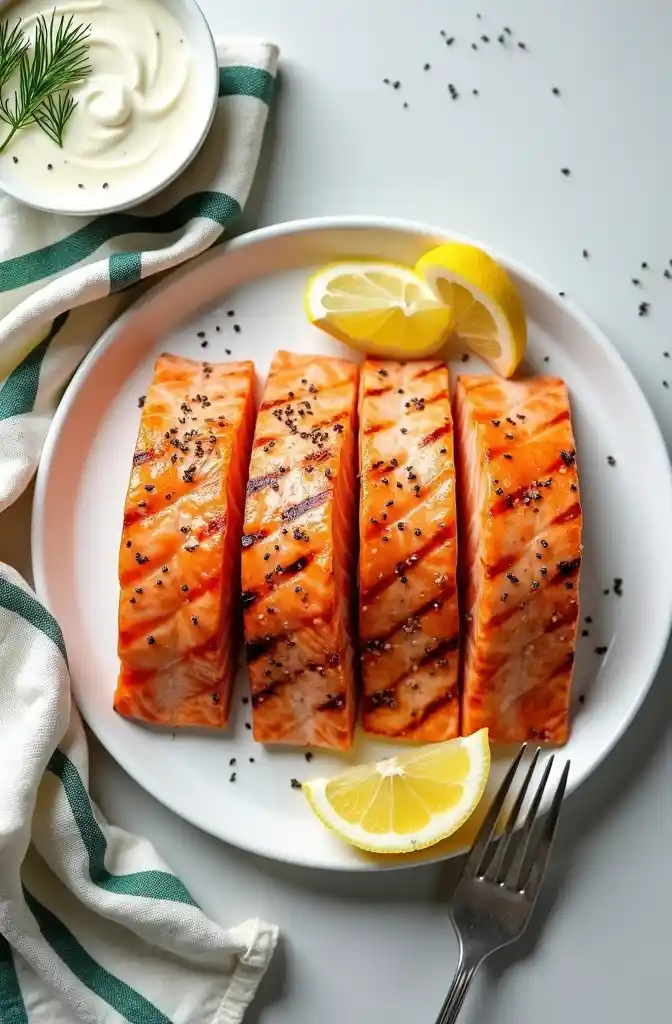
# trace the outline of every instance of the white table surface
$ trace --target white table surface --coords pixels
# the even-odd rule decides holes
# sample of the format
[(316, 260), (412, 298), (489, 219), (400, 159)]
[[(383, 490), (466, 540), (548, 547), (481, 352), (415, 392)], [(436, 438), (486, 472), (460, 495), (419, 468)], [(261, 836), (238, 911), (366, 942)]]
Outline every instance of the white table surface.
[[(657, 0), (359, 0), (241, 0), (237, 3), (201, 0), (215, 31), (266, 36), (282, 46), (282, 83), (245, 226), (321, 214), (372, 213), (423, 220), (473, 236), (537, 269), (582, 304), (625, 356), (672, 440), (672, 392), (661, 384), (672, 365), (661, 353), (672, 348), (672, 282), (662, 275), (672, 256), (672, 76), (669, 69), (672, 6)], [(521, 943), (496, 957), (482, 970), (461, 1020), (481, 1024), (608, 1024), (663, 1020), (669, 1006), (669, 924), (672, 914), (669, 850), (672, 837), (672, 753), (667, 664), (634, 727), (607, 762), (569, 802), (551, 871), (532, 927)], [(451, 979), (458, 950), (444, 909), (456, 865), (357, 878), (308, 872), (253, 858), (197, 832), (152, 800), (93, 742), (93, 792), (111, 821), (149, 836), (208, 912), (224, 924), (257, 914), (279, 923), (284, 938), (247, 1021), (274, 1024), (317, 1021), (321, 1024), (431, 1024)], [(0, 557), (28, 571), (28, 495), (2, 519)], [(505, 48), (496, 41), (505, 24), (514, 31)], [(640, 318), (636, 310), (642, 299), (651, 302), (649, 317)], [(385, 77), (402, 81), (397, 91), (382, 83)], [(450, 81), (461, 95), (453, 102), (446, 87)], [(440, 29), (456, 40), (446, 47)]]

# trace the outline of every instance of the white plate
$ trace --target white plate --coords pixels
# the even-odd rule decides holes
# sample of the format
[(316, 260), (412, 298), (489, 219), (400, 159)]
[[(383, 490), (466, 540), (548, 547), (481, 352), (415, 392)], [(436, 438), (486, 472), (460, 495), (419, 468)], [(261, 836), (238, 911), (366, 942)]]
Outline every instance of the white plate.
[[(123, 503), (139, 419), (138, 398), (147, 389), (155, 358), (163, 349), (198, 358), (253, 358), (262, 382), (274, 349), (342, 353), (343, 348), (307, 324), (302, 307), (303, 286), (312, 267), (333, 259), (363, 255), (410, 263), (447, 234), (424, 226), (400, 222), (340, 218), (285, 224), (248, 234), (174, 274), (128, 311), (97, 343), (76, 374), (58, 410), (45, 447), (36, 488), (32, 546), (37, 592), (63, 626), (76, 699), (89, 725), (120, 764), (155, 797), (191, 823), (235, 845), (277, 859), (326, 868), (361, 869), (381, 864), (341, 844), (313, 818), (301, 793), (290, 788), (290, 779), (332, 772), (340, 766), (395, 749), (361, 737), (348, 757), (316, 753), (308, 766), (301, 752), (258, 747), (245, 726), (250, 717), (243, 671), (239, 678), (230, 730), (219, 735), (161, 733), (123, 720), (111, 711), (116, 676), (117, 562)], [(566, 753), (573, 760), (569, 786), (574, 789), (602, 760), (631, 721), (651, 683), (666, 644), (672, 612), (672, 484), (667, 454), (651, 410), (622, 360), (589, 320), (545, 283), (505, 258), (498, 257), (514, 276), (522, 293), (530, 328), (530, 367), (562, 375), (571, 387), (585, 517), (585, 552), (581, 586), (582, 619), (591, 615), (590, 636), (580, 640), (576, 666), (574, 722)], [(452, 854), (464, 846), (465, 836), (417, 856), (425, 860)], [(494, 783), (509, 754), (495, 755)], [(622, 598), (612, 593), (615, 576), (624, 579)], [(605, 658), (595, 654), (596, 646), (609, 646)], [(198, 331), (205, 331), (209, 345), (203, 350)]]

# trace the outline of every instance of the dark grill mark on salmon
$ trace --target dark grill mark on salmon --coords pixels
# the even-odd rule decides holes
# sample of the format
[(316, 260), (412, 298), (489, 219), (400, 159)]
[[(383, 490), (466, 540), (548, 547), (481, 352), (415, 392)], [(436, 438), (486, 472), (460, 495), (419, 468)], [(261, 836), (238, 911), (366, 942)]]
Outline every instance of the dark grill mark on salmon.
[(452, 426), (449, 422), (440, 427), (436, 428), (424, 437), (420, 442), (420, 447), (424, 447), (435, 442), (441, 438), (450, 435), (452, 432)]
[(554, 526), (561, 525), (576, 519), (581, 515), (581, 506), (579, 503), (575, 503), (562, 513), (553, 519), (551, 525)]
[(338, 693), (317, 706), (316, 710), (324, 712), (331, 711), (342, 710), (345, 704), (345, 695), (342, 693)]
[(330, 488), (310, 496), (294, 506), (290, 506), (283, 510), (282, 515), (282, 519), (286, 522), (292, 522), (304, 515), (311, 510), (323, 504), (332, 497), (333, 492)]
[(429, 720), (432, 716), (446, 707), (453, 703), (457, 695), (455, 690), (451, 689), (425, 706), (420, 712), (412, 718), (408, 728), (403, 732), (411, 733)]
[(423, 558), (447, 541), (453, 538), (456, 532), (456, 524), (453, 522), (446, 525), (443, 530), (438, 530), (432, 538), (395, 567), (395, 572), (383, 577), (367, 590), (361, 593), (361, 603), (368, 604), (383, 592), (406, 572), (419, 565)]
[(136, 466), (143, 464), (152, 460), (155, 456), (155, 451), (153, 448), (147, 450), (135, 452), (133, 458), (133, 465)]
[(279, 474), (274, 472), (253, 478), (250, 478), (247, 484), (246, 493), (248, 495), (255, 493), (273, 484), (273, 482), (277, 481)]
[(498, 562), (493, 565), (489, 565), (485, 567), (485, 572), (487, 580), (493, 580), (510, 569), (516, 564), (517, 556), (513, 555), (505, 556)]
[(413, 380), (418, 380), (424, 378), (433, 374), (437, 372), (437, 370), (442, 369), (443, 364), (439, 363), (434, 364), (424, 368), (414, 375)]

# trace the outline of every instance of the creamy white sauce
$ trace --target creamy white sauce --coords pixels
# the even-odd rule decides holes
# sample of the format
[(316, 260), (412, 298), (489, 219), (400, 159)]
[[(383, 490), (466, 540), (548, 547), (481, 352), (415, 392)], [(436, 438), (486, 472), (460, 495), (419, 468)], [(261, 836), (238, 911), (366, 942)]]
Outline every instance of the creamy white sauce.
[[(13, 177), (46, 189), (72, 192), (82, 206), (95, 206), (96, 198), (90, 190), (106, 190), (100, 199), (105, 205), (152, 187), (156, 181), (181, 164), (191, 143), (193, 121), (203, 121), (195, 106), (203, 99), (194, 84), (194, 55), (180, 25), (158, 0), (64, 0), (55, 4), (57, 15), (73, 16), (76, 23), (91, 24), (87, 53), (93, 72), (71, 91), (78, 104), (66, 127), (61, 149), (36, 124), (18, 132), (0, 157), (3, 175), (9, 182)], [(19, 0), (0, 12), (3, 19), (21, 17), (25, 34), (32, 36), (36, 17), (41, 13), (49, 20), (54, 5), (42, 0)], [(0, 140), (6, 127), (0, 123)]]

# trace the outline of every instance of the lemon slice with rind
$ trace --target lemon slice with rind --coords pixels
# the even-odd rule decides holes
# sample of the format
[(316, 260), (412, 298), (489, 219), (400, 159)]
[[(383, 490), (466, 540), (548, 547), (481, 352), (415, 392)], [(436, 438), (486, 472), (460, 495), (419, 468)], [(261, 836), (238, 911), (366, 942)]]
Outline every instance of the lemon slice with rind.
[(452, 311), (452, 334), (475, 354), (481, 357), (502, 377), (512, 376), (524, 357), (527, 343), (527, 326), (521, 298), (515, 285), (505, 270), (483, 250), (471, 245), (455, 242), (439, 246), (425, 254), (415, 266), (415, 272)]
[(417, 277), (411, 269), (393, 263), (353, 261), (328, 264), (310, 278), (305, 293), (305, 309), (310, 322), (346, 344), (369, 354), (383, 358), (402, 359), (423, 358), (437, 353), (443, 345), (451, 326), (451, 311), (439, 300), (431, 287)]
[(489, 774), (490, 754), (487, 728), (470, 736), (424, 746), (387, 759), (349, 769), (331, 779), (319, 778), (303, 783), (303, 790), (313, 810), (322, 823), (352, 845), (367, 851), (382, 854), (406, 853), (432, 846), (451, 835), (465, 823), (481, 800)]

